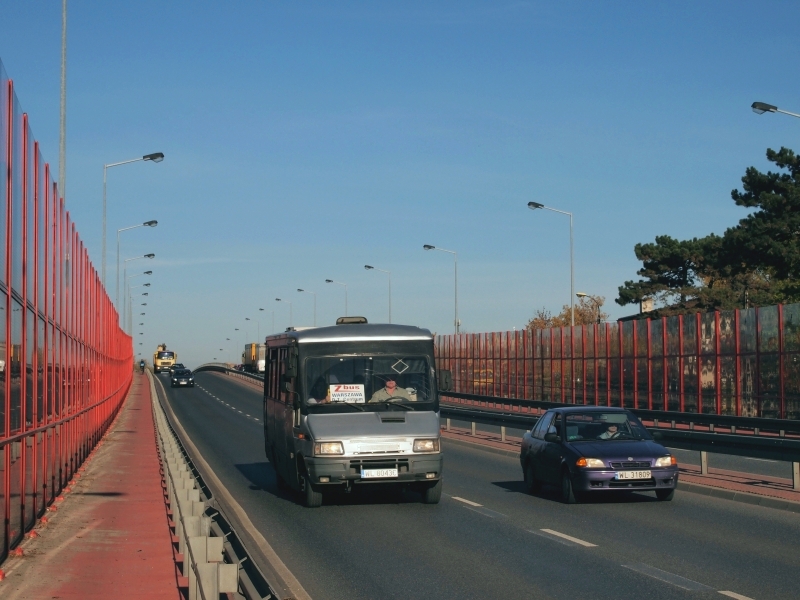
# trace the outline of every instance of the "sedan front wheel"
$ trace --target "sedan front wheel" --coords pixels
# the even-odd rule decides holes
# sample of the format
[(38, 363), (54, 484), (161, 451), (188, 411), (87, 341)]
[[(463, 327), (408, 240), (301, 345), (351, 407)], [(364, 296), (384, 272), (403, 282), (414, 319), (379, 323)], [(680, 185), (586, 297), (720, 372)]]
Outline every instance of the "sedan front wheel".
[(568, 469), (564, 469), (562, 473), (561, 490), (561, 500), (566, 504), (575, 504), (579, 501), (574, 491), (570, 475)]

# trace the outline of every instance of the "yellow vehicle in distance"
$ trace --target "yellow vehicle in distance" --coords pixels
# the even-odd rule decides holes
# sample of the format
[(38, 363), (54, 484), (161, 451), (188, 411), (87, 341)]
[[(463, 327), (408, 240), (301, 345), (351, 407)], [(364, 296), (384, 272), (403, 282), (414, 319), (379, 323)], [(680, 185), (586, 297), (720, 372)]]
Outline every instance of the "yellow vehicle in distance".
[(168, 351), (166, 344), (163, 343), (158, 345), (157, 349), (153, 356), (153, 370), (156, 374), (162, 371), (167, 371), (177, 362), (177, 353), (173, 351)]

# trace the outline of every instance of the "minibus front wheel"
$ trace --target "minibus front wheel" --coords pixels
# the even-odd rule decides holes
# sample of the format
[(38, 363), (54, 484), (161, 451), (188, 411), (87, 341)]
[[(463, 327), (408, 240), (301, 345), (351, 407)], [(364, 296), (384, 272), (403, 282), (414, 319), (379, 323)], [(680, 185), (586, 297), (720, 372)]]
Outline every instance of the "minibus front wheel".
[(322, 506), (323, 495), (321, 491), (316, 490), (307, 473), (302, 476), (304, 500), (305, 507), (314, 508)]
[(429, 487), (422, 491), (422, 500), (424, 504), (437, 504), (440, 502), (442, 491), (442, 479), (440, 478), (435, 484)]

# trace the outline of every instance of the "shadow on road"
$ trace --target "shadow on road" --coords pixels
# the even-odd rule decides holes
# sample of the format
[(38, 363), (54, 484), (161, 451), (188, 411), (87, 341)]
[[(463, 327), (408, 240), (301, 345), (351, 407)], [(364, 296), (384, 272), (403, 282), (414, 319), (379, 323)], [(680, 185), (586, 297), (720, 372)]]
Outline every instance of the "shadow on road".
[[(615, 491), (609, 491), (590, 493), (583, 496), (581, 500), (581, 504), (604, 504), (625, 502), (626, 503), (640, 503), (659, 502), (655, 497), (641, 493), (626, 491)], [(522, 480), (515, 480), (511, 481), (504, 481), (492, 482), (492, 484), (505, 490), (511, 493), (520, 493), (525, 495), (529, 495)], [(561, 502), (561, 496), (560, 491), (557, 487), (544, 484), (539, 492), (532, 496), (555, 502)]]
[[(375, 504), (410, 504), (421, 503), (420, 494), (410, 490), (400, 490), (393, 486), (382, 486), (378, 484), (369, 484), (369, 490), (363, 487), (357, 488), (352, 492), (348, 493), (332, 490), (324, 494), (323, 506), (341, 506)], [(279, 486), (275, 471), (270, 463), (265, 461), (256, 463), (236, 464), (235, 466), (250, 483), (249, 489), (263, 491), (279, 498), (302, 504), (302, 497), (300, 493), (290, 489)]]

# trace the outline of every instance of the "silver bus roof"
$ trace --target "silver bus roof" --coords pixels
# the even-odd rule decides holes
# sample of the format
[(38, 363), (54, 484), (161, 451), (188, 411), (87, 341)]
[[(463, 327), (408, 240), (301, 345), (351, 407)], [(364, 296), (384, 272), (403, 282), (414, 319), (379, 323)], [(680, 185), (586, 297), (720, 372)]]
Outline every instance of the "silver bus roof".
[(303, 328), (267, 337), (267, 341), (282, 339), (294, 339), (298, 344), (361, 341), (392, 341), (431, 340), (433, 336), (429, 330), (407, 325), (379, 324), (355, 324), (351, 325), (340, 325), (307, 329)]

